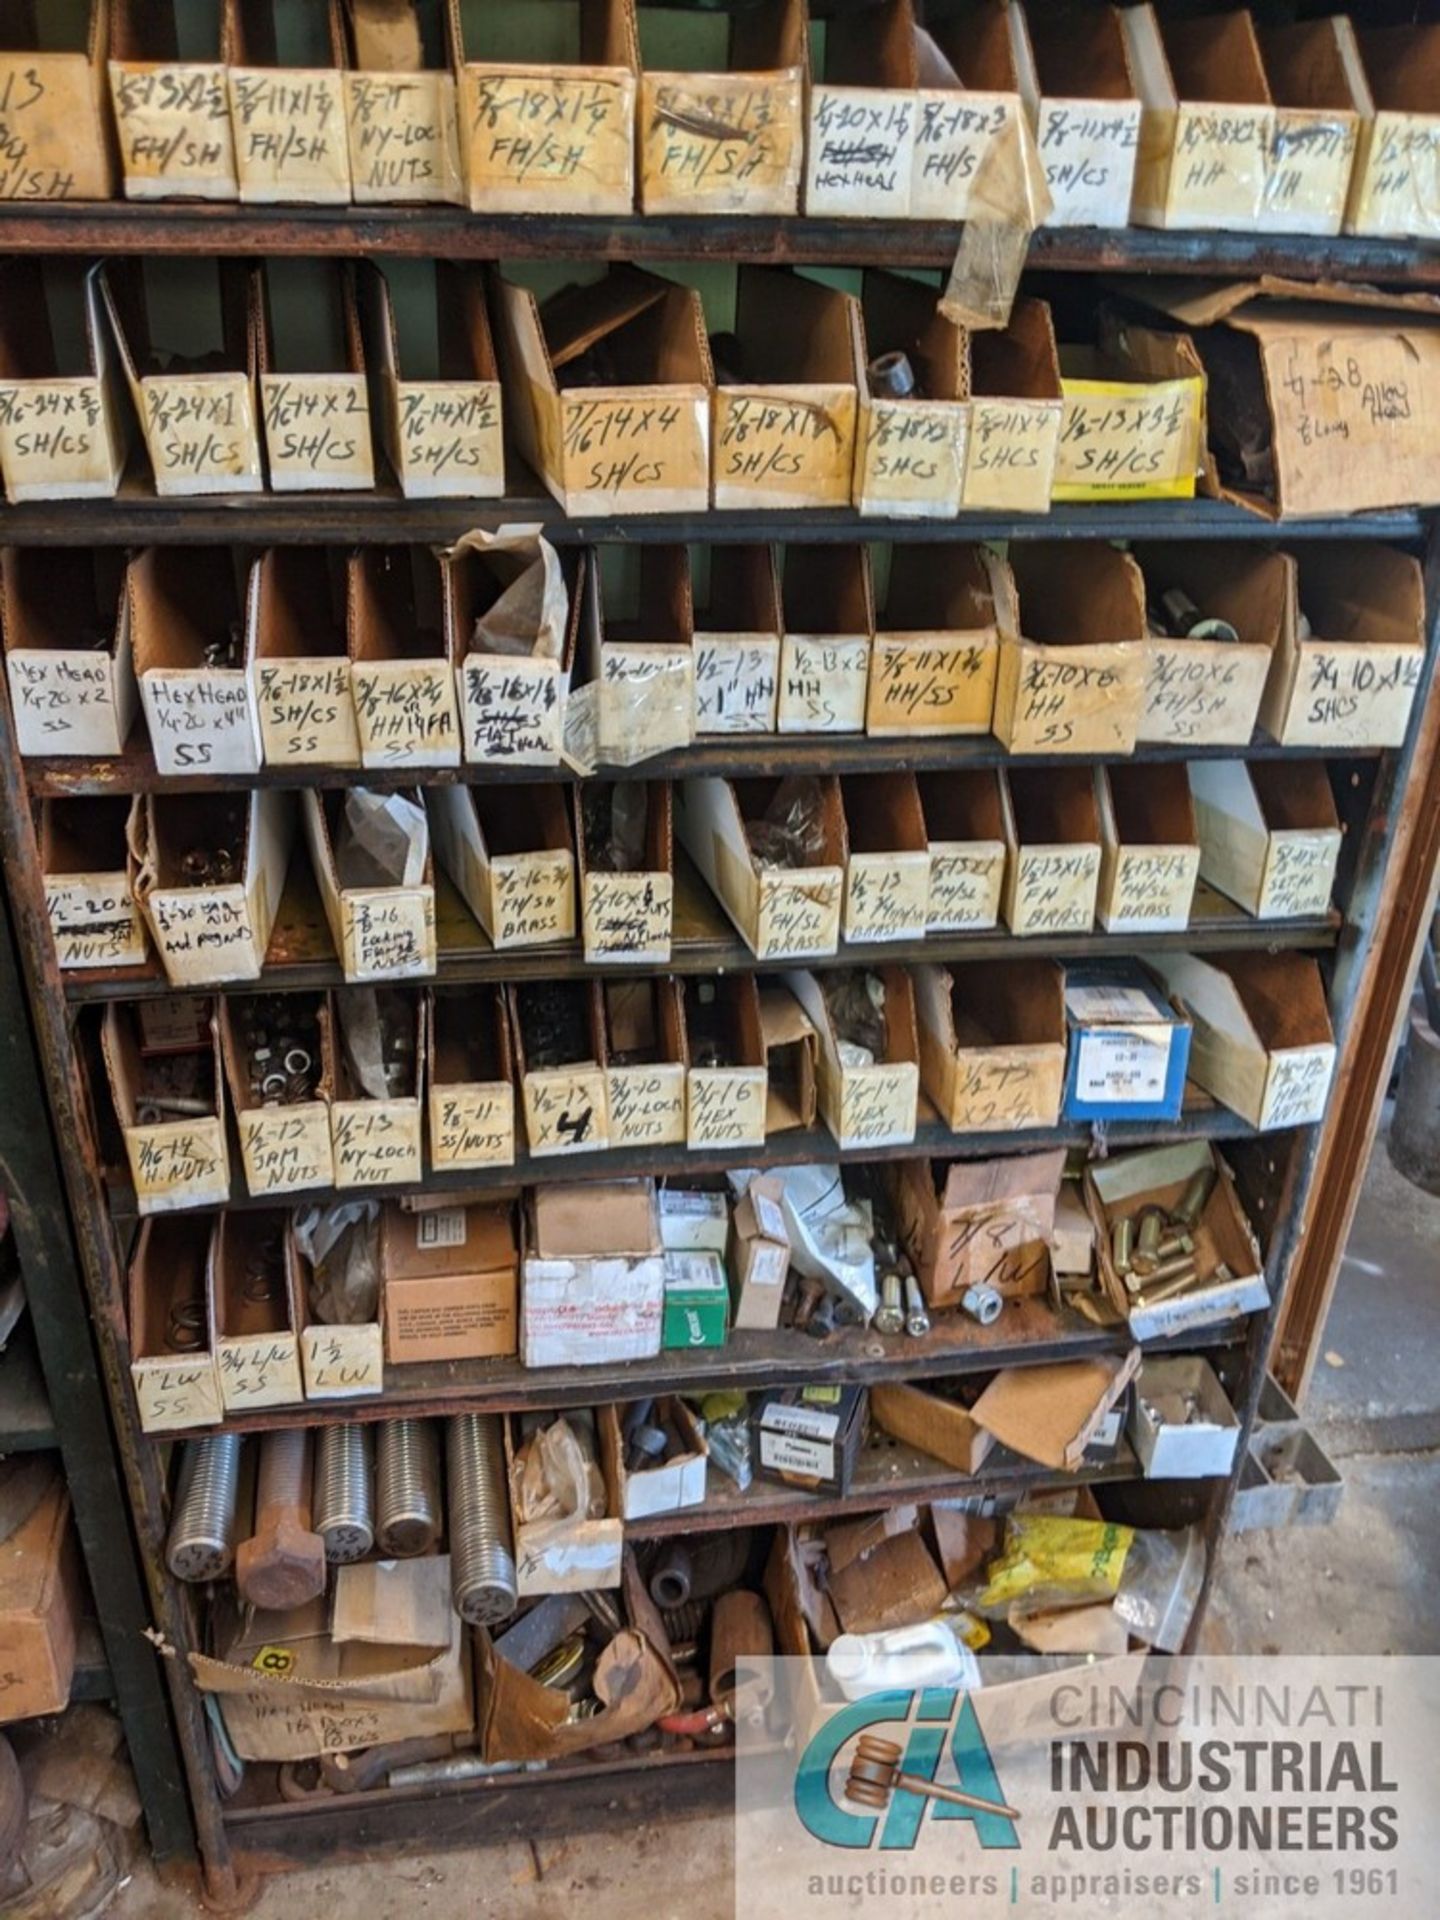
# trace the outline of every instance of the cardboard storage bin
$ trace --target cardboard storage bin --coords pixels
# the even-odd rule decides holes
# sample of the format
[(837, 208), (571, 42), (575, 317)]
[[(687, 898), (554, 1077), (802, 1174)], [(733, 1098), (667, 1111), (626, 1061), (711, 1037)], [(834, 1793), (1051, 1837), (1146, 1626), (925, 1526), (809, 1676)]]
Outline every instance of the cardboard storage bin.
[(610, 1144), (616, 1148), (685, 1144), (687, 1062), (681, 989), (676, 979), (606, 981), (602, 987), (605, 1024), (606, 1078)]
[(966, 1475), (977, 1474), (994, 1444), (991, 1434), (976, 1425), (963, 1404), (933, 1391), (906, 1384), (877, 1384), (870, 1387), (869, 1410), (873, 1426), (909, 1447)]
[(7, 498), (12, 501), (114, 497), (125, 466), (131, 426), (121, 398), (120, 372), (105, 317), (100, 282), (103, 269), (64, 257), (19, 256), (6, 260), (0, 286), (0, 472)]
[(127, 820), (134, 802), (122, 796), (79, 797), (65, 799), (44, 798), (39, 802), (38, 845), (47, 912), (58, 966), (63, 970), (143, 964), (147, 953), (145, 929), (134, 894), (128, 863)]
[(975, 963), (954, 969), (924, 965), (913, 970), (923, 1092), (946, 1123), (955, 1132), (1008, 1131), (1055, 1126), (1059, 1120), (1067, 1041), (1062, 972), (1052, 961), (1022, 959), (1005, 963)]
[(768, 1092), (768, 1059), (758, 989), (753, 975), (733, 973), (708, 979), (687, 977), (683, 984), (687, 1073), (687, 1146), (693, 1149), (729, 1149), (763, 1146), (766, 1135)]
[(1007, 856), (1003, 903), (1005, 921), (1015, 935), (1089, 933), (1095, 918), (1102, 854), (1100, 813), (1092, 770), (1083, 767), (1058, 765), (1052, 768), (1013, 769), (1000, 783)]
[(447, 0), (452, 59), (458, 73), (458, 116), (462, 165), (470, 210), (483, 213), (630, 214), (635, 199), (635, 126), (638, 58), (635, 19), (630, 0), (566, 0), (566, 4), (492, 6), (477, 0)]
[[(541, 538), (493, 539), (481, 534), (462, 540), (441, 562), (445, 581), (447, 638), (458, 679), (464, 753), (467, 762), (508, 761), (517, 765), (557, 765), (561, 759), (565, 705), (581, 619), (586, 608), (589, 559), (582, 549), (559, 552)], [(532, 614), (529, 574), (536, 567), (544, 582), (539, 615)], [(529, 650), (512, 651), (498, 644), (501, 639)]]
[(575, 862), (565, 787), (539, 782), (524, 789), (525, 805), (516, 805), (511, 790), (480, 784), (435, 786), (426, 790), (426, 803), (439, 862), (472, 911), (492, 944), (499, 949), (573, 940), (576, 931)]
[(1275, 103), (1275, 132), (1262, 215), (1266, 232), (1332, 235), (1340, 233), (1348, 200), (1359, 139), (1363, 84), (1353, 53), (1353, 30), (1343, 16), (1269, 27), (1256, 25), (1271, 96)]
[(1147, 1479), (1178, 1479), (1226, 1476), (1231, 1471), (1241, 1424), (1213, 1368), (1202, 1356), (1152, 1356), (1141, 1363), (1128, 1425), (1129, 1437)]
[(487, 1166), (512, 1164), (515, 1156), (515, 1085), (510, 1033), (503, 990), (499, 986), (433, 990), (427, 998), (427, 1060), (426, 1081), (429, 1129), (429, 1165), (436, 1170), (472, 1170)]
[(651, 1180), (534, 1188), (527, 1197), (526, 1240), (521, 1302), (521, 1355), (526, 1368), (598, 1364), (654, 1357), (660, 1350), (664, 1284), (664, 1259)]
[(914, 219), (968, 220), (978, 208), (990, 209), (998, 182), (1021, 163), (1022, 137), (1018, 70), (1011, 38), (1000, 10), (970, 5), (929, 15), (919, 41), (917, 108), (910, 213)]
[(465, 203), (456, 112), (456, 82), (450, 59), (444, 0), (349, 0), (342, 13), (345, 93), (350, 170), (354, 200), (360, 204)]
[(17, 741), (22, 757), (118, 756), (127, 744), (138, 705), (120, 552), (98, 549), (84, 557), (59, 548), (6, 548), (0, 549), (0, 626)]
[[(574, 789), (576, 840), (584, 948), (587, 963), (668, 964), (671, 952), (674, 882), (671, 790), (667, 781), (579, 784)], [(634, 831), (635, 843), (631, 846), (617, 836)]]
[(1045, 1295), (1050, 1281), (1050, 1247), (1065, 1156), (1063, 1148), (1042, 1153), (949, 1164), (923, 1160), (902, 1162), (894, 1170), (894, 1201), (900, 1234), (928, 1302), (937, 1309), (956, 1306), (970, 1287), (989, 1286), (1008, 1299)]
[(300, 1404), (303, 1398), (299, 1335), (305, 1314), (299, 1272), (286, 1210), (231, 1210), (220, 1213), (210, 1245), (208, 1285), (210, 1318), (225, 1412), (233, 1414)]
[(968, 331), (941, 313), (931, 286), (882, 271), (867, 270), (861, 283), (865, 365), (893, 353), (903, 353), (910, 364), (916, 390), (902, 397), (876, 391), (868, 376), (860, 385), (852, 498), (857, 511), (868, 516), (903, 518), (951, 518), (961, 510), (970, 432), (970, 340)]
[(1335, 22), (1361, 116), (1358, 145), (1344, 227), (1348, 233), (1429, 239), (1440, 238), (1440, 177), (1434, 158), (1440, 143), (1440, 113), (1437, 109), (1437, 81), (1440, 77), (1440, 23), (1351, 29), (1347, 16)]
[[(804, 958), (834, 953), (838, 948), (846, 850), (844, 819), (838, 783), (832, 775), (818, 780), (727, 780), (708, 776), (675, 783), (674, 792), (676, 834), (751, 950), (761, 959)], [(753, 829), (792, 814), (799, 808), (805, 816), (804, 829), (818, 844), (798, 868), (769, 865), (756, 855)]]
[(1034, 130), (1039, 160), (1052, 203), (1047, 226), (1121, 228), (1128, 224), (1143, 112), (1136, 91), (1119, 9), (1108, 5), (1062, 8), (1047, 0), (1034, 7), (1012, 0), (1004, 11), (1011, 35), (1020, 88)]
[(1169, 953), (1156, 956), (1154, 966), (1193, 1025), (1189, 1075), (1208, 1093), (1261, 1130), (1312, 1124), (1324, 1118), (1337, 1054), (1324, 984), (1316, 960), (1299, 954), (1255, 952), (1208, 958)]
[(640, 207), (647, 214), (795, 215), (798, 211), (805, 131), (804, 93), (808, 69), (807, 14), (804, 0), (764, 0), (762, 5), (741, 7), (724, 16), (650, 7), (637, 8), (641, 71), (637, 132)]
[(629, 1410), (627, 1403), (608, 1403), (597, 1409), (602, 1445), (607, 1458), (613, 1460), (620, 1516), (627, 1521), (698, 1506), (705, 1501), (709, 1449), (704, 1434), (686, 1402), (668, 1395), (657, 1402), (658, 1424), (674, 1433), (674, 1445), (659, 1464), (647, 1464), (633, 1471), (624, 1467), (624, 1419)]
[(926, 546), (921, 555), (891, 548), (888, 585), (876, 627), (870, 667), (865, 728), (870, 735), (898, 737), (935, 734), (988, 734), (991, 726), (1001, 630), (1014, 633), (1017, 621), (1012, 579), (1006, 562), (987, 547), (945, 543)]
[(1184, 1010), (1146, 968), (1134, 960), (1068, 965), (1065, 974), (1065, 1006), (1070, 1043), (1063, 1111), (1066, 1121), (1178, 1121), (1181, 1115), (1192, 1032)]
[(386, 1359), (390, 1364), (510, 1356), (516, 1354), (520, 1258), (511, 1203), (427, 1207), (411, 1212), (391, 1203), (382, 1216), (381, 1254)]
[[(1249, 746), (1272, 663), (1293, 618), (1295, 561), (1291, 556), (1258, 548), (1254, 543), (1137, 544), (1132, 550), (1144, 576), (1150, 613), (1150, 634), (1139, 744)], [(1175, 631), (1192, 622), (1196, 614), (1202, 623), (1222, 620), (1237, 634), (1236, 640)], [(1178, 590), (1196, 612), (1175, 603), (1178, 620), (1166, 611), (1165, 598)]]
[(298, 7), (275, 0), (224, 0), (221, 55), (226, 66), (240, 200), (249, 203), (347, 204), (352, 194), (342, 71), (344, 56), (338, 7), (328, 5)]
[(265, 551), (251, 567), (247, 596), (247, 655), (254, 671), (264, 759), (270, 765), (360, 765), (360, 746), (353, 701), (347, 627), (347, 578), (340, 558), (322, 549), (280, 546)]
[(255, 773), (261, 765), (261, 739), (252, 665), (247, 650), (244, 561), (232, 548), (148, 547), (130, 557), (124, 585), (132, 659), (158, 773), (167, 776)]
[(1199, 877), (1260, 919), (1326, 915), (1329, 911), (1342, 834), (1334, 798), (1324, 763), (1306, 760), (1245, 762), (1238, 761), (1191, 761), (1189, 773), (1201, 850)]
[(1186, 768), (1175, 762), (1095, 767), (1094, 776), (1102, 845), (1097, 912), (1100, 925), (1109, 933), (1181, 931), (1189, 925), (1200, 857), (1195, 814)]
[(850, 1057), (852, 1050), (835, 1022), (827, 986), (855, 979), (855, 975), (798, 973), (786, 974), (786, 983), (806, 1013), (818, 1039), (816, 1074), (819, 1112), (840, 1149), (889, 1146), (914, 1140), (919, 1089), (919, 1045), (913, 987), (908, 973), (897, 967), (885, 967), (866, 977), (878, 980), (884, 992), (880, 1020), (885, 1035), (883, 1055), (861, 1064)]
[[(336, 1186), (330, 1106), (334, 1082), (332, 1012), (324, 994), (274, 996), (223, 996), (218, 1011), (222, 1059), (239, 1140), (247, 1190), (252, 1197)], [(286, 1063), (297, 1049), (310, 1057), (308, 1097), (302, 1100), (266, 1095), (263, 1078), (259, 1088), (252, 1081), (250, 1032), (257, 1027), (265, 1031), (272, 1058), (260, 1071), (283, 1080), (291, 1077)]]
[(1062, 422), (1063, 396), (1060, 368), (1050, 309), (1045, 302), (1026, 296), (1016, 298), (1006, 328), (971, 333), (971, 423), (962, 503), (965, 509), (1045, 513), (1050, 509)]
[(375, 482), (369, 398), (352, 266), (332, 261), (279, 258), (266, 262), (261, 278), (258, 322), (259, 382), (269, 484), (274, 492), (370, 490)]
[[(581, 982), (520, 984), (507, 989), (514, 1058), (520, 1083), (528, 1151), (533, 1156), (602, 1150), (610, 1147), (604, 1005), (600, 983), (592, 979)], [(566, 1058), (531, 1067), (526, 1046), (526, 1024), (533, 1007), (539, 1019), (553, 1020), (556, 1004), (563, 996), (573, 1033), (561, 1033), (555, 1046)]]
[(134, 890), (169, 980), (188, 987), (260, 977), (283, 887), (294, 836), (293, 796), (274, 788), (239, 793), (211, 792), (182, 796), (149, 793), (141, 797), (132, 818)]
[(874, 604), (867, 548), (860, 545), (827, 546), (792, 544), (785, 549), (782, 578), (782, 622), (778, 727), (780, 733), (860, 732), (864, 729), (874, 625)]
[(688, 550), (680, 545), (641, 546), (632, 566), (623, 548), (602, 549), (591, 570), (592, 596), (582, 626), (566, 713), (566, 759), (583, 773), (600, 764), (624, 767), (689, 746), (694, 734), (693, 614)]
[(806, 1011), (783, 981), (771, 979), (757, 985), (760, 1030), (765, 1060), (766, 1084), (766, 1137), (791, 1130), (812, 1128), (816, 1119), (819, 1051), (818, 1037)]
[(142, 1431), (154, 1433), (219, 1424), (223, 1418), (219, 1376), (210, 1320), (207, 1275), (210, 1243), (215, 1222), (208, 1214), (145, 1219), (136, 1238), (127, 1280), (130, 1369)]
[[(424, 1000), (420, 994), (391, 987), (371, 988), (337, 988), (333, 1013), (333, 1088), (330, 1111), (336, 1187), (364, 1189), (381, 1185), (418, 1184), (422, 1177), (423, 1064), (425, 1051)], [(381, 1018), (387, 1030), (403, 1031), (405, 1043), (394, 1079), (387, 1075), (387, 1093), (376, 1096), (361, 1079), (351, 1055), (347, 1032), (352, 1022), (359, 1028)]]
[(926, 825), (914, 774), (893, 772), (840, 777), (848, 850), (841, 933), (848, 944), (923, 939), (929, 922), (930, 859)]
[(998, 923), (1006, 864), (1005, 811), (1002, 774), (998, 769), (958, 768), (953, 770), (920, 772), (916, 777), (931, 858), (927, 932), (993, 928)]
[(111, 25), (108, 74), (126, 198), (133, 200), (191, 199), (233, 201), (239, 195), (225, 68), (220, 59), (218, 20), (209, 9), (198, 9), (200, 32), (192, 29), (177, 0), (109, 0)]
[[(123, 1137), (139, 1215), (226, 1204), (230, 1196), (230, 1180), (219, 1042), (210, 1001), (191, 999), (183, 1003), (189, 1022), (177, 1040), (161, 1030), (163, 1009), (152, 1003), (112, 1002), (107, 1006), (100, 1034), (106, 1077)], [(201, 1115), (175, 1115), (150, 1106), (146, 1098), (152, 1084), (146, 1062), (165, 1052), (193, 1054), (201, 1095), (211, 1110)]]
[(504, 1437), (519, 1597), (523, 1599), (546, 1594), (610, 1589), (620, 1586), (624, 1533), (617, 1481), (617, 1460), (601, 1432), (599, 1411), (579, 1408), (572, 1414), (541, 1416), (543, 1426), (562, 1418), (586, 1429), (603, 1478), (606, 1512), (598, 1518), (574, 1514), (530, 1521), (521, 1520), (524, 1465), (521, 1451), (525, 1443), (519, 1415), (511, 1414), (504, 1418)]
[(694, 631), (695, 733), (697, 737), (738, 733), (773, 733), (777, 726), (782, 621), (779, 578), (774, 549), (763, 544), (697, 548), (690, 554), (695, 596)]
[(1260, 712), (1261, 725), (1281, 744), (1344, 748), (1399, 747), (1404, 741), (1424, 655), (1424, 587), (1419, 560), (1381, 544), (1355, 543), (1342, 554), (1322, 551), (1297, 555), (1299, 622), (1292, 618), (1284, 624)]
[(0, 1544), (0, 1643), (6, 1648), (7, 1682), (0, 1710), (0, 1724), (63, 1711), (69, 1704), (85, 1585), (77, 1535), (71, 1523), (71, 1501), (64, 1477), (58, 1466), (36, 1463), (32, 1470), (45, 1483), (37, 1504)]
[(1133, 557), (1105, 544), (1025, 544), (1014, 546), (1010, 558), (1018, 592), (1019, 630), (1001, 635), (993, 731), (1011, 753), (1129, 754), (1134, 750), (1143, 704), (1148, 651), (1144, 583)]
[(1198, 361), (1177, 342), (1174, 368), (1148, 366), (1125, 352), (1123, 327), (1115, 332), (1114, 352), (1103, 338), (1099, 347), (1081, 344), (1060, 346), (1063, 406), (1053, 491), (1055, 501), (1192, 499), (1203, 457), (1205, 420), (1205, 380)]
[(903, 218), (910, 216), (919, 108), (920, 57), (912, 0), (882, 0), (874, 6), (825, 18), (823, 55), (817, 57), (809, 96), (806, 150), (805, 211), (808, 216)]
[(848, 506), (851, 499), (859, 393), (866, 384), (863, 329), (858, 299), (799, 273), (746, 265), (735, 272), (734, 365), (718, 369), (714, 385), (713, 474), (715, 508), (760, 511), (791, 508)]
[[(408, 979), (433, 975), (436, 965), (434, 870), (427, 813), (417, 790), (379, 795), (362, 788), (319, 792), (309, 787), (301, 793), (304, 826), (316, 882), (344, 977), (350, 981)], [(350, 877), (342, 849), (352, 808), (384, 805), (406, 838), (404, 871), (387, 879), (367, 856), (362, 877)]]
[(358, 294), (374, 405), (378, 408), (381, 441), (406, 498), (488, 498), (502, 496), (505, 486), (501, 388), (485, 299), (483, 271), (472, 264), (391, 259), (383, 267), (368, 262), (359, 269)]
[(106, 96), (106, 69), (110, 24), (108, 0), (82, 0), (75, 6), (36, 5), (29, 3), (6, 7), (0, 39), (0, 95), (5, 101), (6, 160), (0, 175), (0, 199), (105, 201), (113, 197), (116, 173), (114, 144)]
[(454, 767), (460, 763), (461, 743), (457, 688), (444, 617), (444, 584), (438, 559), (428, 547), (364, 547), (352, 553), (348, 562), (347, 623), (351, 686), (361, 763), (365, 767)]
[(588, 514), (705, 512), (710, 500), (710, 364), (699, 298), (695, 291), (629, 266), (611, 266), (600, 280), (564, 286), (541, 303), (530, 289), (497, 274), (493, 282), (495, 324), (511, 428), (524, 458), (572, 518)]

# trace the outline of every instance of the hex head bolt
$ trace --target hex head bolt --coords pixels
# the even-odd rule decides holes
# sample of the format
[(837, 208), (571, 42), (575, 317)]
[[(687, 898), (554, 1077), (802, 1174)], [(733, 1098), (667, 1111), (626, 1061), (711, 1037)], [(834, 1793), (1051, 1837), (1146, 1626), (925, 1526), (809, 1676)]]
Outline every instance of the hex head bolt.
[(514, 1614), (519, 1599), (505, 1472), (503, 1436), (498, 1415), (453, 1415), (447, 1428), (447, 1455), (452, 1594), (456, 1609), (469, 1624), (497, 1624)]
[(186, 1442), (182, 1455), (179, 1481), (166, 1552), (167, 1568), (175, 1578), (190, 1583), (208, 1582), (222, 1577), (231, 1568), (235, 1553), (236, 1509), (243, 1436), (224, 1432)]
[(256, 1500), (255, 1530), (251, 1538), (241, 1543), (236, 1556), (235, 1577), (241, 1597), (249, 1604), (265, 1610), (288, 1610), (305, 1604), (324, 1592), (326, 1581), (325, 1542), (311, 1525), (311, 1439), (309, 1429), (293, 1428), (266, 1433), (262, 1442)]
[(360, 1425), (335, 1425), (321, 1429), (316, 1456), (313, 1509), (315, 1530), (322, 1536), (328, 1563), (345, 1564), (362, 1559), (374, 1546), (373, 1460), (368, 1429)]
[(391, 1557), (413, 1557), (431, 1552), (441, 1532), (439, 1435), (432, 1421), (402, 1418), (381, 1424), (377, 1446), (377, 1540), (382, 1552)]

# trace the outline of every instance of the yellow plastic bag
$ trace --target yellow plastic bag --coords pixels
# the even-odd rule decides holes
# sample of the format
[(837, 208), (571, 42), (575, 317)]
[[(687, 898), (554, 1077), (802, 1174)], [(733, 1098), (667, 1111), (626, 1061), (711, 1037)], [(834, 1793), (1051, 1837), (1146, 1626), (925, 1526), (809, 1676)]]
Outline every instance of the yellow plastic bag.
[(1126, 1556), (1135, 1534), (1132, 1529), (1098, 1520), (1019, 1514), (1008, 1520), (1003, 1551), (987, 1569), (987, 1581), (978, 1603), (982, 1609), (1002, 1612), (1018, 1601), (1028, 1611), (1112, 1597), (1118, 1589)]

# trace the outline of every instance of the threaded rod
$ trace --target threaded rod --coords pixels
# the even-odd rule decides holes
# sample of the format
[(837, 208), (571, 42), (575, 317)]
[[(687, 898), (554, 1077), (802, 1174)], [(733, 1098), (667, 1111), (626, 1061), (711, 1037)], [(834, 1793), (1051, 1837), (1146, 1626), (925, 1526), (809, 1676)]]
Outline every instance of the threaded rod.
[(514, 1614), (518, 1596), (508, 1499), (505, 1481), (503, 1436), (498, 1415), (470, 1415), (453, 1416), (448, 1424), (447, 1445), (452, 1592), (457, 1611), (470, 1624), (496, 1624)]
[(440, 1533), (440, 1469), (438, 1431), (433, 1422), (417, 1419), (401, 1419), (382, 1423), (378, 1437), (377, 1464), (377, 1541), (386, 1556), (410, 1557), (430, 1552)]
[(225, 1432), (186, 1442), (182, 1456), (177, 1494), (167, 1548), (167, 1566), (174, 1577), (193, 1584), (221, 1578), (232, 1566), (236, 1541), (236, 1509), (243, 1436)]
[(334, 1565), (361, 1560), (374, 1546), (372, 1459), (368, 1429), (359, 1424), (327, 1426), (321, 1430), (316, 1457), (313, 1526), (324, 1539), (326, 1560)]

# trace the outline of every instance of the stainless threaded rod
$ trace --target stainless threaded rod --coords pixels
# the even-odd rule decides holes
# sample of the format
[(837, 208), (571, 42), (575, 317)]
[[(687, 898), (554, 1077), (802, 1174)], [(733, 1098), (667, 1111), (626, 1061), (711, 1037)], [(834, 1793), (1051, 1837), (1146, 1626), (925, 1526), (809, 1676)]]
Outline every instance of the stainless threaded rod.
[(495, 1624), (513, 1615), (518, 1597), (508, 1498), (505, 1483), (504, 1444), (498, 1415), (454, 1415), (448, 1423), (447, 1446), (452, 1593), (457, 1612), (470, 1624)]
[(330, 1425), (321, 1430), (316, 1457), (313, 1526), (324, 1540), (326, 1560), (333, 1564), (343, 1564), (362, 1559), (374, 1545), (372, 1458), (368, 1429), (361, 1424)]
[(226, 1432), (187, 1442), (183, 1450), (177, 1493), (167, 1547), (167, 1564), (173, 1577), (198, 1584), (220, 1578), (232, 1567), (236, 1541), (236, 1509), (243, 1436)]
[(440, 1532), (440, 1469), (438, 1431), (433, 1422), (419, 1419), (400, 1419), (381, 1423), (377, 1445), (377, 1543), (386, 1556), (411, 1557), (432, 1550)]

